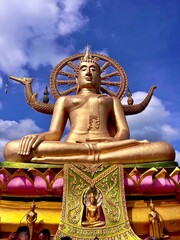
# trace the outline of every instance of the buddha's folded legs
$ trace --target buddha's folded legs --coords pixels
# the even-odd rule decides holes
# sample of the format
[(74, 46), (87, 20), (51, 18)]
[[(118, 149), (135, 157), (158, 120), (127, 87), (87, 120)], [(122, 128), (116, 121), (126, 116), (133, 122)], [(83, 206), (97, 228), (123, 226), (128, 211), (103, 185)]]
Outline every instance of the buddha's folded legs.
[(6, 161), (21, 162), (30, 162), (32, 158), (36, 157), (37, 158), (42, 158), (48, 156), (52, 157), (65, 156), (69, 156), (71, 159), (71, 156), (76, 156), (82, 154), (86, 156), (86, 155), (90, 154), (88, 145), (84, 144), (74, 143), (63, 142), (55, 141), (45, 141), (40, 144), (37, 148), (38, 149), (31, 150), (30, 154), (28, 155), (22, 155), (18, 154), (20, 140), (16, 140), (7, 143), (4, 149), (4, 156)]
[[(107, 162), (108, 159), (110, 159), (109, 161), (113, 163), (140, 163), (147, 162), (168, 161), (174, 161), (175, 157), (175, 152), (173, 147), (169, 144), (165, 142), (152, 142), (140, 141), (135, 144), (135, 142), (130, 146), (120, 147), (118, 148), (117, 144), (119, 143), (117, 142), (114, 143), (114, 148), (113, 150), (113, 146), (111, 151), (106, 151), (103, 149), (100, 154), (99, 157), (99, 162)], [(104, 147), (99, 143), (97, 144), (99, 149)]]
[(84, 143), (72, 143), (55, 141), (53, 142), (44, 141), (38, 146), (36, 150), (31, 151), (30, 155), (17, 155), (19, 145), (19, 141), (14, 141), (7, 144), (4, 151), (4, 154), (7, 161), (12, 161), (29, 162), (49, 163), (53, 164), (74, 163), (123, 163), (130, 163), (164, 161), (173, 161), (175, 158), (175, 153), (173, 147), (169, 144), (165, 142), (154, 142), (150, 143), (147, 141), (139, 141), (132, 139), (128, 140), (110, 142), (106, 142), (92, 143), (88, 142)]

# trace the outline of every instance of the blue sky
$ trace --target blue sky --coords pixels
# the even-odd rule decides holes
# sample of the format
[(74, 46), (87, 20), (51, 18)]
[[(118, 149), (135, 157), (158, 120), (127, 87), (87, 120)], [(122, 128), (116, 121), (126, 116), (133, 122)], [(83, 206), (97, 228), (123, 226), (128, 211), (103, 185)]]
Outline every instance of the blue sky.
[[(125, 70), (129, 80), (129, 84), (135, 103), (142, 101), (151, 86), (157, 85), (152, 101), (144, 112), (127, 118), (130, 128), (132, 138), (154, 141), (161, 140), (170, 142), (175, 148), (177, 155), (176, 159), (180, 164), (180, 109), (179, 105), (180, 99), (180, 83), (179, 79), (180, 73), (180, 49), (179, 45), (180, 39), (179, 27), (180, 23), (180, 1), (176, 0), (110, 0), (55, 0), (30, 0), (0, 0), (0, 116), (0, 152), (2, 152), (5, 142), (14, 139), (18, 139), (27, 134), (48, 130), (51, 117), (34, 111), (27, 104), (25, 100), (24, 87), (9, 80), (8, 94), (4, 93), (5, 85), (8, 79), (8, 75), (13, 75), (19, 77), (28, 76), (34, 78), (33, 85), (33, 90), (38, 93), (38, 99), (42, 100), (44, 88), (49, 85), (49, 77), (53, 67), (65, 57), (84, 51), (85, 46), (89, 44), (92, 52), (100, 52), (106, 54), (121, 64)], [(0, 160), (3, 161), (3, 157), (1, 153)]]

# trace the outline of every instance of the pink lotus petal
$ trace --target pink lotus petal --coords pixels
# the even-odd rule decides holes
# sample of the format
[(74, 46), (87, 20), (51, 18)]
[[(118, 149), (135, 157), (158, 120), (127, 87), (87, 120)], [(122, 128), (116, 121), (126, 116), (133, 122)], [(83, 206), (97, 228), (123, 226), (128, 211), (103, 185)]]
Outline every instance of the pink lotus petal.
[(11, 180), (10, 181), (7, 186), (7, 189), (10, 194), (20, 195), (27, 194), (27, 195), (34, 194), (35, 192), (35, 190), (32, 184), (27, 178), (22, 176), (23, 177), (16, 177)]
[(43, 194), (47, 193), (47, 185), (45, 181), (42, 177), (38, 176), (35, 176), (34, 179), (34, 186), (36, 190), (39, 194)]
[(7, 174), (2, 173), (1, 175), (0, 173), (0, 180), (3, 182), (1, 183), (5, 183), (9, 177)]
[(124, 181), (125, 185), (125, 189), (126, 193), (133, 193), (134, 191), (134, 183), (130, 178), (126, 177), (125, 177)]
[(52, 188), (53, 192), (61, 196), (62, 196), (63, 190), (64, 179), (63, 178), (59, 178), (53, 183)]
[(151, 193), (165, 194), (169, 193), (173, 193), (175, 191), (176, 187), (173, 181), (169, 179), (162, 178), (158, 178), (160, 179), (155, 180), (153, 186), (151, 190)]
[(148, 175), (150, 176), (147, 176), (143, 179), (142, 180), (139, 187), (141, 193), (148, 192), (148, 191), (151, 187), (153, 183), (152, 175)]

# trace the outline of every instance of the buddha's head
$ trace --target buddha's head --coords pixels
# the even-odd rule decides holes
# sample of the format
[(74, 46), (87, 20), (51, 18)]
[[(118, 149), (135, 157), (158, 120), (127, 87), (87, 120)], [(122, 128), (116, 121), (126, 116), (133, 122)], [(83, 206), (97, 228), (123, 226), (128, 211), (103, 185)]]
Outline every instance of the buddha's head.
[(35, 202), (33, 201), (30, 206), (30, 208), (32, 211), (35, 210)]
[(96, 199), (94, 193), (93, 192), (89, 194), (89, 199), (91, 204), (94, 205), (96, 204)]
[(77, 84), (77, 94), (81, 89), (86, 88), (91, 89), (95, 89), (98, 94), (100, 91), (101, 80), (100, 75), (101, 73), (99, 64), (94, 60), (89, 50), (89, 48), (87, 48), (86, 52), (83, 58), (81, 58), (81, 60), (78, 65), (77, 76), (76, 80)]
[(151, 199), (150, 203), (149, 208), (150, 206), (150, 210), (155, 210), (155, 206), (153, 202), (152, 201)]

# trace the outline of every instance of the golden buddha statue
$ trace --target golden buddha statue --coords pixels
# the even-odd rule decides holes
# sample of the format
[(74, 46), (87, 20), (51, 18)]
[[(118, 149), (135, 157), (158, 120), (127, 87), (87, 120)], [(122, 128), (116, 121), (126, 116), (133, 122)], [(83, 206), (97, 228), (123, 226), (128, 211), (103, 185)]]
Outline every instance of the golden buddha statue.
[[(19, 140), (12, 141), (6, 144), (4, 151), (4, 156), (6, 161), (23, 162), (30, 162), (56, 164), (71, 163), (119, 163), (123, 164), (149, 162), (164, 161), (173, 161), (175, 158), (175, 152), (172, 146), (165, 142), (150, 142), (146, 140), (140, 141), (134, 139), (130, 139), (130, 133), (121, 102), (118, 98), (100, 93), (101, 79), (101, 75), (100, 66), (96, 60), (92, 56), (88, 50), (85, 55), (78, 64), (76, 80), (77, 84), (77, 94), (69, 96), (60, 96), (57, 100), (55, 104), (49, 131), (37, 134), (28, 135)], [(60, 141), (64, 131), (68, 119), (70, 123), (70, 130), (64, 142)]]
[(100, 220), (101, 216), (100, 210), (100, 206), (102, 203), (102, 198), (98, 200), (95, 198), (99, 195), (96, 193), (95, 195), (96, 189), (94, 188), (95, 191), (93, 191), (87, 194), (85, 194), (84, 202), (85, 206), (85, 221), (82, 221), (82, 226), (87, 227), (100, 227), (105, 225), (105, 221)]
[(26, 215), (26, 221), (30, 231), (30, 240), (32, 239), (35, 225), (35, 223), (37, 219), (37, 213), (35, 211), (35, 206), (36, 208), (34, 201), (33, 201), (30, 207), (30, 209)]
[(150, 207), (150, 212), (148, 213), (149, 225), (150, 223), (149, 228), (149, 234), (150, 236), (154, 236), (158, 239), (163, 239), (169, 236), (165, 235), (164, 234), (164, 223), (162, 218), (160, 214), (155, 210), (155, 206), (153, 202), (151, 200)]

